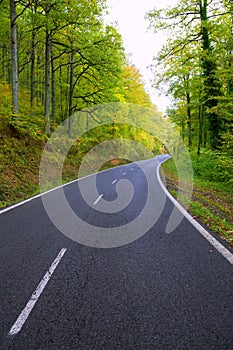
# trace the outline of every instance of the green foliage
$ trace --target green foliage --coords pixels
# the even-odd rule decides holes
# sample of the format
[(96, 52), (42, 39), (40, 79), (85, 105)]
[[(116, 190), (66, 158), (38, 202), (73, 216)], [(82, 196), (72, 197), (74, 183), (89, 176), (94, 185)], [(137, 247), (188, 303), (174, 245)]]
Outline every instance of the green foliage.
[[(155, 137), (144, 130), (127, 124), (109, 124), (105, 125), (102, 125), (93, 129), (92, 129), (84, 134), (74, 142), (73, 146), (70, 148), (68, 156), (74, 157), (76, 164), (81, 162), (84, 155), (97, 145), (102, 143), (107, 140), (122, 139), (133, 140), (145, 146), (148, 150), (153, 151), (155, 155), (160, 153), (160, 149), (161, 145), (159, 141)], [(130, 158), (131, 150), (129, 150), (129, 160)], [(114, 155), (114, 148), (112, 152)], [(78, 158), (77, 155), (77, 149), (78, 151)]]
[[(200, 166), (199, 162), (199, 169), (195, 163), (195, 156), (191, 157), (194, 159), (193, 164), (195, 173), (193, 195), (189, 205), (188, 211), (196, 218), (206, 225), (212, 230), (219, 234), (222, 238), (227, 240), (233, 246), (233, 222), (232, 218), (233, 202), (233, 186), (229, 182), (227, 186), (225, 182), (222, 182), (222, 178), (217, 174), (214, 168), (214, 163), (217, 167), (217, 159), (212, 151), (210, 155), (211, 160), (208, 167), (205, 167), (206, 162), (203, 160), (202, 166), (203, 168), (199, 174)], [(178, 187), (179, 181), (176, 167), (172, 158), (162, 165), (163, 174), (165, 174), (166, 182), (169, 191), (176, 199), (178, 192)], [(184, 202), (186, 205), (185, 197), (180, 196), (181, 204)], [(183, 184), (183, 188), (185, 189), (186, 184)], [(216, 182), (218, 178), (221, 182)], [(204, 172), (206, 176), (203, 176)]]
[[(50, 124), (60, 123), (68, 117), (72, 117), (75, 112), (82, 110), (92, 105), (101, 104), (108, 102), (132, 102), (152, 108), (150, 99), (144, 88), (141, 77), (137, 69), (128, 65), (125, 55), (121, 36), (114, 26), (104, 24), (105, 0), (81, 0), (63, 1), (59, 0), (27, 2), (19, 0), (15, 2), (17, 14), (16, 20), (18, 36), (17, 50), (18, 54), (19, 85), (21, 94), (27, 92), (28, 100), (19, 95), (19, 111), (22, 116), (27, 106), (31, 113), (31, 119), (26, 120), (19, 117), (18, 123), (12, 121), (12, 125), (18, 133), (23, 133), (26, 129), (40, 134), (40, 117), (44, 116), (46, 120), (44, 127), (49, 135), (50, 131)], [(9, 9), (9, 3), (5, 0), (0, 2), (0, 8), (2, 12), (3, 24), (0, 31), (0, 79), (5, 79), (8, 83), (12, 81), (11, 48)], [(68, 126), (68, 133), (72, 135), (72, 121)], [(38, 115), (38, 105), (42, 109)]]
[(224, 152), (227, 150), (223, 144), (225, 140), (224, 134), (233, 133), (231, 128), (233, 117), (232, 98), (233, 94), (232, 65), (233, 42), (232, 37), (232, 7), (228, 1), (222, 3), (203, 1), (182, 0), (172, 7), (164, 8), (160, 10), (155, 9), (149, 12), (148, 16), (151, 26), (155, 31), (166, 30), (169, 36), (166, 44), (155, 59), (155, 86), (165, 88), (174, 100), (173, 111), (171, 118), (175, 117), (175, 122), (180, 126), (182, 136), (187, 142), (190, 149), (196, 147), (199, 153), (200, 147), (221, 151), (224, 147)]
[[(33, 195), (39, 193), (38, 176), (41, 157), (47, 138), (44, 132), (44, 119), (41, 103), (34, 107), (34, 113), (32, 117), (31, 112), (28, 94), (22, 91), (20, 97), (23, 108), (21, 113), (16, 120), (11, 116), (11, 91), (8, 84), (2, 83), (0, 86), (0, 148), (0, 207), (2, 207), (17, 202)], [(155, 137), (141, 129), (128, 124), (120, 123), (121, 117), (119, 114), (119, 123), (104, 125), (99, 126), (85, 133), (79, 138), (75, 140), (66, 158), (63, 168), (63, 181), (66, 182), (77, 178), (79, 166), (87, 153), (97, 145), (106, 140), (117, 139), (130, 139), (142, 144), (148, 149), (158, 154), (161, 146)], [(49, 160), (51, 163), (51, 175), (54, 167), (60, 162), (57, 153), (66, 143), (66, 138), (59, 138), (59, 145), (55, 141), (56, 153), (50, 152)], [(124, 164), (128, 159), (113, 159), (108, 164), (104, 164), (103, 168)], [(79, 123), (83, 123), (82, 130), (86, 125), (86, 114), (80, 113), (80, 118)], [(131, 110), (126, 103), (126, 112), (133, 113), (133, 105)], [(128, 149), (128, 158), (130, 158), (132, 150)], [(152, 111), (153, 115), (156, 116), (156, 110)], [(51, 183), (46, 184), (51, 189)], [(114, 158), (114, 149), (111, 150)], [(55, 186), (61, 183), (54, 183)]]
[[(48, 137), (45, 133), (45, 129), (52, 132), (59, 124), (77, 111), (82, 110), (92, 105), (110, 102), (132, 102), (154, 109), (155, 113), (159, 113), (152, 104), (144, 89), (141, 77), (137, 69), (128, 65), (124, 51), (122, 39), (116, 28), (104, 24), (103, 17), (105, 9), (105, 0), (61, 0), (15, 1), (17, 14), (16, 23), (18, 40), (17, 44), (19, 77), (19, 113), (12, 115), (12, 93), (10, 84), (12, 80), (11, 38), (10, 11), (9, 1), (4, 0), (0, 2), (1, 17), (0, 40), (0, 155), (0, 200), (2, 206), (18, 201), (38, 192), (38, 172), (42, 151)], [(104, 139), (110, 138), (114, 135), (122, 138), (127, 137), (139, 140), (151, 149), (158, 149), (158, 145), (152, 137), (140, 131), (136, 135), (130, 127), (112, 126), (109, 130), (103, 129), (86, 134), (74, 144), (69, 153), (64, 168), (64, 179), (77, 178), (77, 170), (86, 152)], [(51, 164), (60, 161), (51, 153)], [(72, 134), (72, 129), (69, 125), (68, 133)], [(64, 147), (61, 140), (60, 147)]]
[(232, 236), (233, 229), (233, 225), (225, 220), (227, 219), (221, 218), (219, 217), (212, 212), (211, 209), (205, 207), (199, 202), (193, 202), (193, 200), (190, 204), (190, 209), (193, 215), (203, 222), (203, 223), (207, 225), (215, 232), (219, 234), (225, 239), (232, 245), (233, 245), (233, 234)]
[(233, 157), (228, 156), (221, 153), (217, 153), (210, 150), (204, 150), (204, 148), (199, 156), (192, 154), (192, 161), (193, 165), (194, 175), (200, 178), (207, 180), (208, 181), (227, 182), (229, 187), (233, 185)]

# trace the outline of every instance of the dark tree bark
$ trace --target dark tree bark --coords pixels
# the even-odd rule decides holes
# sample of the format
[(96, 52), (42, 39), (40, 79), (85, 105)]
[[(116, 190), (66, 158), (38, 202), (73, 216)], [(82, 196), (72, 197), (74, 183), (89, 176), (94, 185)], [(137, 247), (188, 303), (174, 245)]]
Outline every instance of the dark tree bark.
[(187, 105), (187, 113), (188, 121), (187, 119), (188, 129), (188, 145), (190, 151), (192, 147), (192, 126), (191, 109), (191, 105), (190, 107), (191, 100), (190, 93), (188, 92), (186, 93)]
[(31, 110), (35, 109), (34, 108), (35, 94), (35, 45), (36, 35), (34, 27), (32, 31), (31, 46), (31, 64), (30, 81), (30, 100)]
[(199, 129), (198, 132), (198, 141), (197, 154), (199, 157), (200, 153), (200, 152), (203, 140), (203, 108), (201, 103), (199, 103), (198, 114)]
[(187, 120), (188, 138), (188, 145), (190, 151), (192, 147), (192, 124), (191, 107), (191, 99), (190, 90), (189, 75), (183, 77), (184, 79), (186, 93), (186, 97), (187, 113)]
[(50, 34), (48, 28), (46, 28), (46, 36), (45, 55), (45, 130), (48, 135), (50, 134), (50, 101), (51, 95), (50, 91), (51, 87), (50, 80), (50, 73), (51, 53), (51, 41)]
[(18, 51), (17, 32), (16, 11), (16, 1), (12, 0), (10, 0), (10, 13), (11, 33), (11, 37), (12, 65), (12, 101), (13, 107), (12, 111), (15, 118), (17, 118), (19, 112), (18, 101), (18, 84), (19, 86), (18, 77)]
[(202, 43), (203, 53), (201, 63), (203, 71), (204, 83), (204, 112), (207, 117), (209, 122), (210, 140), (211, 149), (215, 150), (219, 148), (221, 144), (221, 139), (222, 123), (221, 119), (216, 111), (216, 107), (218, 106), (218, 97), (222, 95), (221, 88), (221, 83), (216, 74), (217, 68), (215, 60), (214, 61), (210, 40), (208, 24), (208, 16), (207, 12), (208, 4), (208, 0), (200, 0), (199, 3), (200, 10)]
[(37, 28), (37, 24), (34, 16), (37, 12), (38, 8), (38, 0), (34, 0), (29, 6), (33, 15), (32, 25), (31, 40), (31, 62), (30, 81), (30, 101), (31, 109), (33, 112), (35, 101), (35, 76), (36, 56), (36, 48)]
[(56, 72), (55, 65), (55, 60), (53, 55), (53, 51), (51, 48), (51, 61), (52, 79), (52, 118), (55, 123), (56, 121), (56, 79), (55, 70)]
[(73, 113), (73, 99), (74, 81), (74, 53), (73, 48), (71, 54), (70, 70), (70, 74), (69, 91), (69, 111), (68, 128), (68, 133), (71, 137), (72, 133)]
[(4, 80), (9, 82), (9, 78), (7, 74), (8, 72), (7, 66), (8, 68), (7, 62), (9, 62), (9, 55), (7, 47), (4, 43), (2, 46), (2, 60), (1, 58), (2, 64), (2, 77)]

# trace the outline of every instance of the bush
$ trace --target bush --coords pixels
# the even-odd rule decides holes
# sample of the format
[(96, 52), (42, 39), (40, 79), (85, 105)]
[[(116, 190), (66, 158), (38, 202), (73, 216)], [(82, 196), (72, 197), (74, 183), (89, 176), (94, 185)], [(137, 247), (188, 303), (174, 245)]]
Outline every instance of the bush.
[(210, 150), (203, 150), (199, 157), (192, 153), (192, 159), (194, 175), (195, 176), (209, 181), (226, 182), (233, 184), (233, 157), (225, 155), (227, 154), (214, 152)]

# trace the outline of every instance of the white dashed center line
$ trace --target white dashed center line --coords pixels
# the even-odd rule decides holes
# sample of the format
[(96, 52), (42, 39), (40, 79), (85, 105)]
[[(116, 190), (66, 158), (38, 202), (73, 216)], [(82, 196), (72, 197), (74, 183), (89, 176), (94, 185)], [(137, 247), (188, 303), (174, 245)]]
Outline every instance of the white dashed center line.
[(124, 177), (126, 174), (126, 172), (124, 172), (123, 175)]
[(101, 194), (96, 200), (93, 204), (94, 205), (95, 205), (100, 201), (103, 196), (103, 194)]
[(111, 183), (114, 184), (117, 182), (117, 179), (116, 179)]
[(67, 249), (68, 248), (62, 248), (61, 250), (55, 259), (46, 273), (33, 293), (30, 299), (18, 317), (16, 321), (10, 330), (9, 333), (10, 336), (14, 336), (19, 333), (24, 324), (29, 316), (32, 310), (39, 298), (50, 279), (55, 270), (62, 259)]

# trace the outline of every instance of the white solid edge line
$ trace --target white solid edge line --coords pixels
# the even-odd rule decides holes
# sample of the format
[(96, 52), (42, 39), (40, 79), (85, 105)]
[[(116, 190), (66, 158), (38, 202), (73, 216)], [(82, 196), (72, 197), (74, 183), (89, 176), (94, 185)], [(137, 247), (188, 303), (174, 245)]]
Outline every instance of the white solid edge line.
[[(0, 215), (10, 210), (22, 205), (26, 204), (26, 203), (38, 198), (42, 196), (57, 190), (63, 187), (67, 186), (71, 184), (82, 180), (97, 174), (101, 173), (100, 171), (99, 173), (91, 174), (84, 177), (73, 180), (69, 182), (56, 187), (51, 189), (29, 198), (25, 200), (8, 207), (4, 208), (5, 209), (0, 210)], [(106, 169), (105, 171), (107, 171)]]
[(55, 259), (46, 273), (33, 293), (30, 299), (18, 317), (14, 324), (11, 328), (9, 332), (9, 336), (14, 336), (19, 333), (24, 324), (29, 316), (33, 308), (38, 300), (44, 289), (51, 277), (64, 255), (67, 249), (68, 248), (62, 248), (61, 250)]
[(44, 192), (38, 194), (34, 196), (20, 202), (12, 205), (3, 209), (0, 209), (0, 215), (8, 211), (25, 204), (33, 200), (41, 197), (42, 196), (57, 190), (58, 189), (69, 185), (73, 183), (78, 182), (85, 179), (89, 178), (89, 177), (97, 175), (108, 171), (114, 170), (117, 168), (123, 167), (126, 165), (121, 165), (116, 167), (108, 169), (92, 174), (79, 178), (78, 178), (67, 183), (63, 184), (51, 189)]
[[(163, 162), (158, 165), (157, 170), (157, 177), (161, 187), (167, 196), (174, 204), (177, 208), (196, 229), (200, 232), (203, 237), (205, 237), (210, 244), (215, 247), (216, 250), (226, 259), (233, 265), (233, 254), (226, 248), (216, 239), (206, 230), (183, 208), (169, 192), (162, 181), (160, 175), (160, 167)], [(167, 159), (163, 161), (165, 162)]]
[(95, 205), (100, 201), (103, 196), (103, 194), (101, 194), (96, 200), (93, 204), (94, 205)]
[[(77, 179), (65, 184), (63, 184), (47, 191), (40, 193), (39, 194), (29, 198), (25, 200), (8, 207), (4, 208), (5, 209), (0, 210), (0, 215), (3, 214), (3, 213), (15, 208), (25, 204), (28, 202), (29, 202), (40, 197), (56, 190), (78, 181), (85, 178), (83, 176), (83, 178), (81, 178)], [(92, 175), (89, 175), (85, 177), (86, 178), (87, 177)]]

